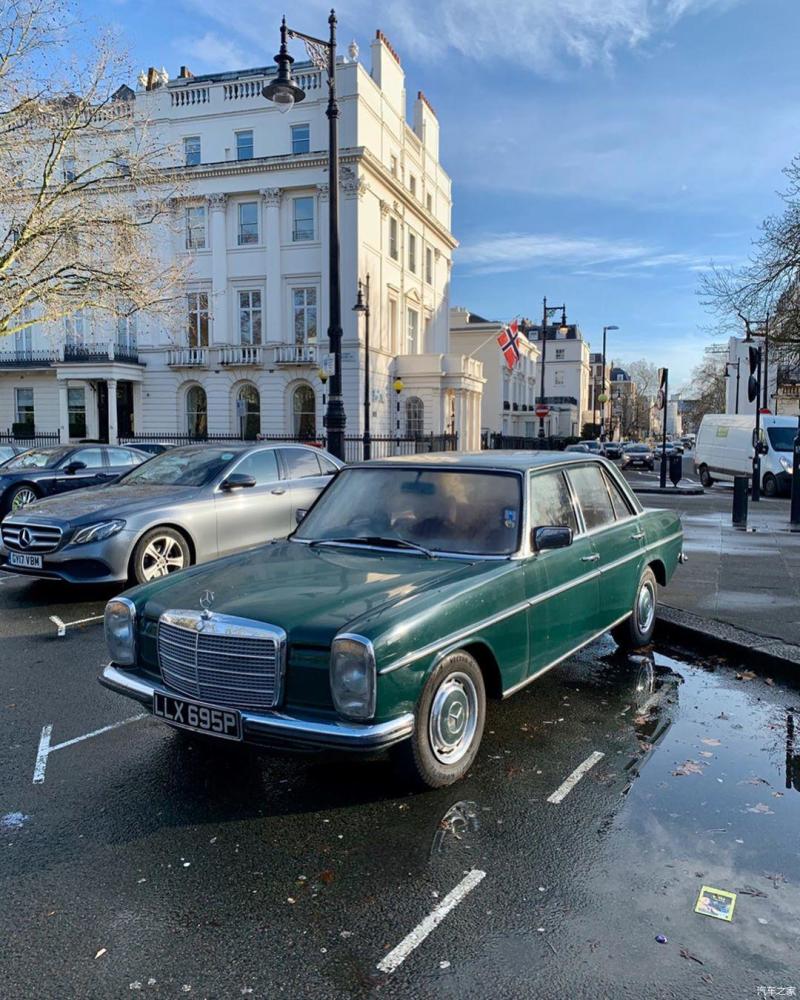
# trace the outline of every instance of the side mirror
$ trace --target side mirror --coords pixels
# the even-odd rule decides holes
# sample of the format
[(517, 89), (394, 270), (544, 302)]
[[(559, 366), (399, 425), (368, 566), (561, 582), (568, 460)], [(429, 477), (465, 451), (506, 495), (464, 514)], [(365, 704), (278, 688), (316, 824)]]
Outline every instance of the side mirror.
[(65, 468), (65, 472), (70, 475), (75, 474), (76, 472), (86, 468), (86, 463), (79, 461), (73, 461), (68, 464)]
[(295, 514), (296, 524), (299, 525), (305, 517), (309, 509), (301, 508), (297, 508)]
[(235, 489), (248, 488), (253, 488), (256, 484), (255, 477), (249, 474), (239, 473), (233, 473), (220, 482), (220, 489), (227, 491), (231, 491)]
[(542, 526), (532, 529), (532, 548), (537, 552), (568, 547), (573, 543), (573, 530), (567, 526)]

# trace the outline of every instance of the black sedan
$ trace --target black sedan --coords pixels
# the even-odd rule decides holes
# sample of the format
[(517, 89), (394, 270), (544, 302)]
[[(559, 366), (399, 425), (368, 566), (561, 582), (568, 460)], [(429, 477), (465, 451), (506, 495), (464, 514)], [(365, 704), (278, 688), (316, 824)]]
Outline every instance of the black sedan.
[(70, 445), (31, 449), (11, 459), (0, 466), (0, 516), (16, 511), (40, 498), (109, 482), (151, 457), (132, 448), (93, 444)]
[(622, 442), (616, 441), (606, 441), (604, 445), (605, 447), (605, 456), (610, 459), (618, 459), (622, 456), (623, 450)]
[(651, 471), (654, 469), (654, 456), (652, 451), (647, 445), (641, 444), (634, 444), (626, 447), (623, 452), (622, 463), (622, 469), (633, 468), (645, 468)]

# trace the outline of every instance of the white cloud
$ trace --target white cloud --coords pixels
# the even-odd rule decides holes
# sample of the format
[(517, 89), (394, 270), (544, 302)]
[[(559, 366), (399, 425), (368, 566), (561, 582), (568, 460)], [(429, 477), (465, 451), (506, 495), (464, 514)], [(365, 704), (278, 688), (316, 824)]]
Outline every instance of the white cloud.
[(253, 56), (228, 38), (223, 38), (212, 31), (207, 31), (199, 37), (179, 37), (172, 43), (182, 62), (189, 65), (194, 73), (207, 72), (217, 72), (243, 68), (252, 64)]

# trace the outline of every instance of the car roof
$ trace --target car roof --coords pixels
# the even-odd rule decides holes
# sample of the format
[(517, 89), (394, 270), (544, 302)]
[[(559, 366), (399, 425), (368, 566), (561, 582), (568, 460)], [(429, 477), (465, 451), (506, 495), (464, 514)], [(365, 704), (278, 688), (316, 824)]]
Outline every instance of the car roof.
[(477, 452), (445, 452), (406, 456), (396, 456), (364, 462), (355, 463), (349, 467), (403, 466), (426, 467), (443, 467), (518, 471), (523, 472), (541, 467), (580, 464), (588, 462), (604, 463), (604, 459), (589, 452), (567, 453), (559, 451), (503, 450), (485, 450)]

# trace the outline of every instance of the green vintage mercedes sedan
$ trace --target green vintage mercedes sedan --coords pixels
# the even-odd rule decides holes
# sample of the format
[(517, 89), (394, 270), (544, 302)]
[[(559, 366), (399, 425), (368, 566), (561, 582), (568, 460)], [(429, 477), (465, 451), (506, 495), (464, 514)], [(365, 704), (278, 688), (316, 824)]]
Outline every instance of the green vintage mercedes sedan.
[(342, 469), (309, 510), (291, 537), (139, 586), (107, 604), (104, 627), (112, 659), (99, 680), (107, 687), (137, 700), (176, 730), (270, 747), (341, 748), (371, 752), (389, 747), (415, 782), (435, 787), (453, 783), (471, 767), (482, 739), (488, 698), (504, 699), (609, 630), (623, 648), (644, 647), (653, 635), (658, 584), (666, 586), (682, 556), (682, 528), (674, 512), (644, 509), (613, 465), (600, 457), (545, 452), (486, 452), (415, 456), (362, 463)]

